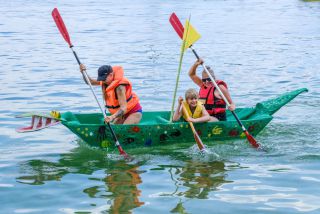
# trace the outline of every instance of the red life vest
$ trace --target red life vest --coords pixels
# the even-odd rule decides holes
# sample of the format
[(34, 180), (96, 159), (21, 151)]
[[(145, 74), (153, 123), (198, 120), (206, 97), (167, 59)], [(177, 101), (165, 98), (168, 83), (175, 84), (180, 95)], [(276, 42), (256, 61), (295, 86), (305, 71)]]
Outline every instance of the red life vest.
[(124, 76), (124, 72), (122, 67), (120, 66), (114, 66), (112, 67), (114, 74), (114, 79), (111, 83), (111, 84), (106, 87), (102, 85), (105, 101), (105, 106), (109, 111), (112, 115), (113, 114), (119, 110), (120, 106), (118, 100), (118, 98), (116, 92), (116, 88), (120, 85), (125, 85), (126, 89), (126, 92), (127, 110), (125, 113), (130, 111), (131, 110), (139, 103), (139, 99), (137, 95), (132, 91), (132, 85), (130, 81), (126, 78)]
[[(205, 87), (204, 84), (203, 84), (200, 89), (199, 94), (199, 101), (201, 101), (204, 105), (206, 109), (211, 116), (215, 116), (219, 114), (225, 114), (226, 110), (226, 104), (224, 100), (215, 96), (214, 93), (216, 89), (217, 88), (213, 85), (209, 87)], [(226, 87), (227, 89), (227, 85), (224, 81), (220, 80), (216, 80), (217, 85), (222, 85)]]

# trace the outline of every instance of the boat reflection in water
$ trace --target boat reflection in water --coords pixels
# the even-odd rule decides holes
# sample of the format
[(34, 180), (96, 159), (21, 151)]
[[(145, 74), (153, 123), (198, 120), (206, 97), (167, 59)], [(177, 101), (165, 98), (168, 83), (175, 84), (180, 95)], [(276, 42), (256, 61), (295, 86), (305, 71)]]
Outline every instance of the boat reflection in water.
[[(138, 184), (142, 183), (142, 182), (138, 168), (141, 163), (133, 164), (127, 164), (125, 161), (121, 160), (114, 161), (106, 158), (105, 153), (82, 147), (79, 147), (66, 154), (62, 154), (58, 162), (53, 162), (41, 160), (31, 160), (20, 163), (20, 174), (25, 174), (16, 178), (17, 182), (32, 185), (43, 185), (51, 181), (58, 181), (70, 183), (65, 176), (72, 174), (76, 174), (87, 175), (88, 182), (84, 182), (80, 179), (81, 184), (80, 186), (78, 180), (71, 183), (76, 186), (70, 186), (70, 193), (75, 188), (78, 190), (78, 195), (73, 196), (80, 201), (81, 195), (84, 191), (90, 198), (105, 198), (110, 206), (107, 206), (109, 212), (114, 213), (120, 213), (129, 211), (144, 204), (138, 200), (141, 192), (138, 188)], [(84, 189), (78, 189), (82, 186), (89, 186), (85, 184), (92, 185)], [(89, 204), (94, 207), (101, 206), (97, 204), (91, 203)]]
[[(56, 161), (36, 160), (31, 160), (19, 163), (21, 176), (16, 178), (17, 182), (21, 184), (34, 185), (44, 185), (44, 188), (50, 188), (50, 185), (45, 185), (51, 182), (61, 182), (61, 186), (64, 186), (62, 193), (74, 194), (75, 202), (65, 206), (75, 206), (74, 211), (83, 211), (81, 201), (89, 201), (89, 205), (83, 209), (88, 210), (103, 206), (104, 211), (112, 213), (129, 213), (136, 208), (143, 206), (146, 203), (140, 200), (143, 193), (141, 188), (147, 188), (145, 192), (152, 192), (153, 188), (147, 185), (143, 186), (142, 174), (150, 181), (154, 172), (150, 167), (147, 160), (142, 160), (135, 163), (127, 163), (122, 160), (111, 160), (106, 157), (106, 153), (100, 151), (92, 150), (81, 146), (74, 149), (69, 153), (59, 155), (60, 159)], [(173, 160), (181, 159), (179, 166), (165, 165), (153, 165), (161, 168), (162, 173), (169, 173), (169, 175), (159, 175), (165, 177), (170, 176), (172, 181), (167, 183), (158, 195), (158, 199), (149, 197), (151, 205), (153, 201), (165, 197), (169, 197), (176, 201), (177, 205), (171, 208), (166, 206), (172, 212), (185, 213), (183, 203), (192, 198), (203, 199), (207, 199), (210, 192), (215, 191), (223, 184), (230, 182), (225, 179), (227, 175), (224, 162), (217, 161), (207, 162), (195, 161), (182, 155), (178, 157), (174, 155)], [(173, 183), (176, 188), (174, 192), (168, 192), (172, 187)], [(97, 204), (102, 202), (96, 199), (105, 199), (104, 204)], [(138, 168), (148, 168), (151, 170), (141, 170)], [(95, 200), (91, 202), (90, 198)], [(73, 179), (71, 183), (69, 179)], [(50, 193), (50, 189), (46, 190)]]

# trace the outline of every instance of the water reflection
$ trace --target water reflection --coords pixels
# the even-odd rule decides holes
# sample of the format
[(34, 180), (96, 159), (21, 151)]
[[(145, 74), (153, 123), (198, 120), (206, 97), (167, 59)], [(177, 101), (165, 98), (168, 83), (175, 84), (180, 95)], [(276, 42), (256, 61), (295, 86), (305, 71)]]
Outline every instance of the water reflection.
[(129, 165), (124, 162), (119, 162), (114, 164), (114, 168), (109, 170), (108, 171), (106, 177), (102, 180), (107, 188), (106, 190), (99, 190), (102, 188), (98, 186), (91, 187), (83, 190), (88, 194), (88, 196), (93, 198), (100, 197), (105, 197), (103, 193), (107, 191), (112, 193), (112, 195), (105, 196), (108, 198), (112, 198), (113, 203), (110, 208), (110, 213), (123, 213), (131, 210), (144, 204), (144, 202), (140, 202), (139, 197), (141, 194), (141, 190), (138, 189), (138, 184), (142, 183), (139, 170), (138, 169), (139, 165)]
[(184, 197), (190, 198), (207, 199), (209, 192), (217, 190), (222, 184), (230, 182), (226, 180), (226, 173), (225, 166), (224, 162), (217, 161), (204, 163), (200, 162), (196, 162), (188, 161), (185, 167), (182, 168), (182, 172), (179, 179), (183, 182), (183, 186), (188, 187), (188, 190), (184, 192)]
[[(57, 162), (53, 162), (41, 160), (31, 160), (20, 163), (20, 174), (25, 174), (16, 178), (17, 182), (32, 185), (42, 185), (50, 181), (61, 181), (63, 177), (69, 174), (82, 174), (90, 176), (89, 180), (94, 180), (101, 184), (83, 189), (83, 192), (87, 194), (90, 198), (106, 198), (108, 203), (111, 201), (112, 205), (108, 208), (110, 213), (126, 213), (135, 208), (144, 204), (144, 202), (140, 202), (139, 197), (141, 192), (138, 188), (138, 184), (142, 183), (140, 175), (143, 171), (139, 171), (139, 166), (144, 163), (128, 164), (122, 160), (116, 161), (106, 159), (105, 154), (101, 152), (79, 147), (75, 149), (70, 153), (61, 155), (61, 157)], [(94, 175), (97, 172), (102, 170), (104, 171), (102, 179)]]
[[(149, 165), (148, 160), (141, 160), (134, 163), (128, 163), (122, 160), (111, 160), (107, 158), (105, 153), (80, 147), (79, 147), (66, 154), (61, 154), (59, 161), (32, 160), (19, 163), (21, 176), (15, 178), (18, 183), (30, 185), (43, 185), (51, 181), (68, 182), (69, 177), (65, 175), (79, 174), (87, 175), (86, 182), (84, 182), (87, 186), (81, 190), (90, 198), (96, 198), (105, 199), (110, 206), (106, 208), (109, 213), (129, 213), (134, 209), (146, 204), (141, 199), (143, 185), (142, 174), (152, 173), (152, 171), (140, 170)], [(226, 180), (227, 172), (224, 162), (218, 161), (206, 162), (196, 161), (184, 156), (180, 156), (178, 161), (182, 161), (180, 165), (176, 166), (155, 164), (163, 170), (168, 172), (176, 188), (174, 192), (162, 194), (169, 187), (165, 185), (165, 190), (155, 190), (161, 193), (154, 193), (161, 197), (179, 197), (181, 201), (178, 201), (176, 206), (171, 208), (171, 212), (176, 213), (187, 213), (182, 204), (186, 201), (194, 198), (201, 199), (207, 199), (210, 192), (218, 190), (222, 184), (232, 182)], [(177, 160), (177, 156), (169, 158)], [(147, 191), (151, 187), (146, 187)], [(166, 185), (172, 185), (171, 182)]]
[[(163, 196), (168, 195), (174, 195), (180, 197), (180, 199), (176, 206), (169, 212), (174, 213), (186, 214), (188, 213), (185, 207), (184, 208), (184, 203), (191, 199), (195, 198), (200, 199), (209, 199), (209, 192), (217, 191), (221, 185), (225, 183), (229, 183), (233, 181), (226, 180), (227, 175), (225, 167), (225, 163), (220, 161), (206, 162), (200, 162), (196, 161), (188, 160), (184, 167), (178, 167), (170, 168), (169, 170), (172, 181), (176, 184), (176, 189), (173, 193), (169, 194), (163, 194)], [(181, 185), (178, 184), (181, 183)]]

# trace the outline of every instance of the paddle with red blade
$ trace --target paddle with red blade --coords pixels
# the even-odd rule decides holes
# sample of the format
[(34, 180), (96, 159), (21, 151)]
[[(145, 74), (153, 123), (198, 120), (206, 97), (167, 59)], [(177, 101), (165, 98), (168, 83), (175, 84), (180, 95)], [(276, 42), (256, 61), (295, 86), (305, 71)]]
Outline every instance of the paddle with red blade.
[[(73, 53), (79, 65), (81, 64), (81, 63), (75, 51), (73, 50), (73, 46), (70, 39), (67, 29), (59, 12), (57, 8), (54, 8), (52, 12), (52, 16), (60, 32), (64, 39), (69, 45), (69, 46)], [(120, 155), (121, 155), (126, 159), (132, 159), (122, 148), (114, 131), (110, 123), (108, 122), (107, 124), (111, 132), (112, 136), (119, 151)], [(90, 82), (89, 78), (86, 72), (87, 71), (83, 71), (86, 81), (87, 82), (96, 101), (104, 117), (105, 118), (106, 118), (106, 114), (99, 102)], [(104, 134), (105, 130), (105, 126), (103, 126), (99, 128), (99, 133), (103, 132)]]
[[(184, 29), (184, 28), (179, 19), (176, 15), (175, 13), (172, 13), (169, 19), (169, 21), (174, 29), (181, 39), (183, 39)], [(237, 115), (234, 111), (231, 111), (236, 120), (241, 127), (247, 138), (247, 139), (251, 145), (255, 148), (259, 148), (260, 146), (256, 140), (254, 138), (246, 129), (240, 120)], [(218, 91), (228, 107), (230, 106), (230, 104), (218, 86), (214, 79), (209, 72), (204, 64), (204, 62), (202, 65), (204, 69), (208, 75)], [(189, 47), (192, 51), (198, 60), (200, 58), (196, 52), (192, 47), (192, 43)]]

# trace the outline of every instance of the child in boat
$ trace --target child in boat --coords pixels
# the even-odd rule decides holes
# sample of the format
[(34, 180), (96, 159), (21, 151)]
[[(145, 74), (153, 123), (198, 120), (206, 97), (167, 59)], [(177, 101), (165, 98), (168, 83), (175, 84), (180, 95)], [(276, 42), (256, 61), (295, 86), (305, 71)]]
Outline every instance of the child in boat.
[[(205, 62), (201, 58), (192, 65), (189, 71), (189, 75), (193, 82), (200, 87), (199, 95), (199, 99), (204, 105), (210, 116), (214, 117), (220, 121), (226, 121), (226, 103), (223, 99), (218, 90), (216, 90), (215, 86), (212, 81), (208, 74), (203, 69), (202, 74), (202, 78), (196, 74), (197, 67)], [(210, 67), (206, 66), (210, 74), (214, 79), (223, 94), (228, 101), (230, 105), (228, 108), (230, 111), (234, 111), (236, 107), (231, 98), (227, 85), (224, 81), (220, 80), (216, 80), (213, 70)]]
[[(185, 97), (186, 101), (183, 101), (183, 98), (180, 96), (178, 100), (178, 106), (175, 112), (173, 117), (173, 121), (178, 121), (181, 117), (182, 116), (186, 121), (196, 123), (212, 121), (217, 121), (215, 118), (211, 117), (199, 100), (199, 96), (197, 91), (194, 89), (188, 89), (185, 93)], [(183, 106), (184, 106), (188, 114), (187, 116), (183, 111)]]

